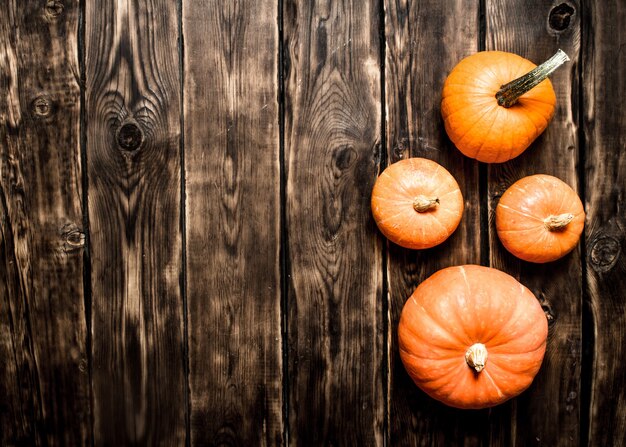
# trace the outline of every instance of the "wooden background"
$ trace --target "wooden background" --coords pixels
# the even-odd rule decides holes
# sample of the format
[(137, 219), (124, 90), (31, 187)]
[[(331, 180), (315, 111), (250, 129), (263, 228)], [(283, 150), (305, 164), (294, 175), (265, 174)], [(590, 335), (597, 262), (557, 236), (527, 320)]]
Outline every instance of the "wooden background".
[[(617, 446), (626, 444), (626, 257), (626, 146), (626, 4), (621, 0), (204, 0), (4, 0), (0, 24), (0, 446), (254, 445), (411, 446)], [(547, 355), (533, 386), (518, 398), (496, 408), (479, 411), (456, 411), (428, 398), (409, 381), (397, 354), (396, 329), (403, 302), (421, 281), (442, 267), (464, 263), (491, 265), (513, 274), (537, 295), (550, 321)], [(447, 139), (440, 116), (440, 92), (446, 75), (460, 59), (479, 50), (507, 50), (540, 63), (559, 47), (572, 59), (552, 77), (558, 99), (557, 114), (545, 133), (520, 158), (502, 165), (485, 165), (463, 157)], [(369, 210), (369, 195), (378, 173), (389, 164), (412, 155), (436, 160), (453, 173), (464, 192), (466, 210), (459, 230), (442, 246), (418, 253), (389, 244), (378, 234)], [(578, 190), (587, 211), (586, 231), (578, 249), (558, 262), (539, 267), (514, 259), (499, 244), (491, 219), (500, 194), (514, 181), (533, 172), (556, 175)]]

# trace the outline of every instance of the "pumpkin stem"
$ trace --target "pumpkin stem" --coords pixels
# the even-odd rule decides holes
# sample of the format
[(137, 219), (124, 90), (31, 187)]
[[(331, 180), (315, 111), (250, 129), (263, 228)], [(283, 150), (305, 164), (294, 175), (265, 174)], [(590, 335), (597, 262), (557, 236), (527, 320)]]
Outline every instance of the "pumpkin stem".
[(574, 215), (570, 213), (566, 213), (559, 215), (552, 215), (545, 219), (544, 222), (545, 227), (550, 231), (560, 231), (564, 229), (573, 219)]
[(559, 49), (552, 57), (526, 74), (516, 79), (501, 86), (499, 91), (495, 94), (499, 105), (508, 108), (514, 105), (521, 96), (536, 86), (544, 80), (565, 62), (570, 60), (566, 53)]
[(438, 198), (429, 198), (423, 195), (419, 195), (414, 199), (413, 203), (413, 207), (415, 211), (422, 213), (434, 208), (440, 203)]
[(487, 359), (488, 354), (485, 345), (481, 343), (475, 343), (466, 351), (465, 358), (467, 363), (469, 367), (473, 368), (478, 374), (484, 369)]

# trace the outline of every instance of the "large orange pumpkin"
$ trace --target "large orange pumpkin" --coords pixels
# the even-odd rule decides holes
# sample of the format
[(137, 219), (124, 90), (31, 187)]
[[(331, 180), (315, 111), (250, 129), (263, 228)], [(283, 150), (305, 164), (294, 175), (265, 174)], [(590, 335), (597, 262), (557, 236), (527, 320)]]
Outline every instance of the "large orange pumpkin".
[(465, 155), (483, 162), (492, 163), (505, 162), (519, 155), (544, 131), (554, 114), (556, 99), (552, 84), (546, 77), (569, 58), (560, 49), (553, 57), (538, 67), (531, 62), (515, 54), (498, 51), (479, 52), (464, 59), (452, 70), (444, 84), (441, 108), (446, 131), (454, 144)]
[(582, 203), (575, 191), (560, 179), (549, 175), (540, 174), (526, 177), (516, 182), (505, 191), (496, 208), (496, 227), (498, 236), (506, 249), (519, 258), (530, 262), (543, 263), (556, 260), (564, 256), (575, 248), (583, 231), (585, 215)]
[(404, 306), (398, 328), (400, 357), (408, 373), (417, 385), (430, 396), (450, 406), (469, 409), (491, 407), (516, 396), (529, 387), (540, 367), (544, 356), (548, 331), (547, 320), (541, 307), (534, 295), (512, 277), (496, 269), (472, 265), (444, 268), (420, 284)]
[(422, 158), (409, 158), (397, 162), (386, 168), (376, 181), (371, 195), (371, 208), (376, 223), (382, 233), (391, 241), (405, 248), (418, 249), (430, 248), (443, 242), (455, 231), (461, 219), (464, 207), (462, 194), (455, 179), (445, 168), (433, 161)]

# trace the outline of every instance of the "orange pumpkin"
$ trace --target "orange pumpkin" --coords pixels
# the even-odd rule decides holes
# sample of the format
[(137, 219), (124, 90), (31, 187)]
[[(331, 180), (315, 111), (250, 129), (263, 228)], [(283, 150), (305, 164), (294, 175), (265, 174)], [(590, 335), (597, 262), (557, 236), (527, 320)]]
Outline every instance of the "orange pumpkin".
[(444, 84), (441, 109), (447, 134), (459, 150), (465, 155), (483, 162), (492, 163), (505, 162), (519, 155), (544, 131), (554, 114), (556, 98), (552, 85), (547, 76), (569, 59), (565, 53), (560, 50), (553, 57), (538, 67), (531, 62), (515, 54), (498, 51), (479, 52), (464, 59), (452, 70)]
[(391, 241), (405, 248), (418, 249), (430, 248), (443, 242), (455, 231), (461, 219), (464, 207), (462, 194), (455, 179), (445, 168), (433, 161), (422, 158), (409, 158), (395, 163), (386, 168), (376, 181), (371, 195), (371, 208), (376, 223), (382, 233)]
[(526, 177), (516, 182), (504, 192), (496, 208), (496, 227), (498, 236), (506, 249), (519, 258), (530, 262), (543, 263), (559, 259), (574, 249), (578, 242), (584, 227), (585, 214), (581, 200), (573, 189), (556, 177), (541, 174)]
[(529, 387), (540, 367), (544, 356), (548, 331), (547, 320), (541, 306), (531, 292), (509, 275), (496, 269), (473, 265), (444, 268), (421, 283), (403, 307), (398, 329), (400, 357), (410, 377), (428, 395), (452, 407), (474, 409), (494, 406), (516, 396)]

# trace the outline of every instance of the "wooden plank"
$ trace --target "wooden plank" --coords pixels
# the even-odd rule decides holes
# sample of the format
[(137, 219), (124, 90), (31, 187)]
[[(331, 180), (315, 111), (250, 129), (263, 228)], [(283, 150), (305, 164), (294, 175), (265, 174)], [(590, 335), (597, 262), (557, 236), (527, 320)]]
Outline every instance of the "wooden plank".
[(577, 67), (580, 42), (580, 9), (577, 1), (567, 2), (569, 10), (558, 2), (549, 5), (540, 0), (525, 0), (504, 2), (497, 0), (486, 0), (486, 49), (514, 52), (538, 64), (552, 56), (559, 47), (572, 59), (551, 76), (557, 98), (557, 106), (554, 117), (547, 129), (521, 156), (507, 163), (489, 165), (489, 197), (491, 265), (515, 276), (537, 296), (549, 319), (549, 339), (543, 365), (531, 388), (518, 398), (492, 411), (492, 437), (502, 445), (535, 445), (568, 446), (579, 440), (582, 295), (582, 270), (580, 248), (560, 260), (543, 266), (518, 260), (506, 251), (498, 240), (493, 220), (498, 199), (513, 182), (527, 175), (542, 173), (553, 175), (561, 179), (578, 191), (579, 186), (577, 167), (579, 148), (577, 133), (577, 104), (574, 100), (578, 93)]
[(295, 445), (382, 445), (384, 419), (382, 265), (381, 247), (371, 215), (369, 199), (379, 166), (381, 109), (379, 39), (379, 5), (377, 1), (314, 2), (285, 0), (283, 13), (285, 56), (285, 121), (286, 205), (288, 241), (288, 313), (289, 441)]
[(488, 413), (484, 411), (470, 412), (449, 408), (430, 398), (414, 385), (401, 363), (397, 346), (397, 328), (402, 308), (406, 300), (421, 282), (439, 269), (453, 265), (480, 264), (481, 242), (480, 221), (479, 170), (478, 163), (463, 156), (447, 138), (440, 113), (441, 93), (445, 79), (453, 67), (463, 58), (477, 51), (479, 47), (478, 0), (459, 0), (452, 2), (427, 1), (417, 2), (385, 0), (386, 32), (386, 65), (387, 152), (390, 164), (407, 157), (422, 157), (436, 161), (448, 169), (457, 180), (464, 195), (465, 205), (463, 220), (454, 234), (440, 246), (425, 251), (411, 251), (389, 243), (388, 277), (390, 322), (389, 327), (390, 352), (389, 397), (389, 445), (478, 445), (483, 443), (488, 421)]
[(263, 0), (197, 2), (185, 0), (183, 4), (184, 66), (184, 120), (187, 238), (186, 244), (187, 288), (189, 307), (189, 353), (191, 400), (191, 440), (193, 445), (283, 445), (282, 385), (280, 239), (280, 166), (278, 106), (278, 9), (275, 1)]
[(179, 70), (177, 40), (177, 10), (175, 2), (156, 0), (149, 2), (108, 0), (100, 2), (86, 2), (86, 99), (89, 219), (90, 223), (92, 309), (94, 427), (95, 445), (183, 445), (186, 433), (186, 385), (185, 381), (183, 307), (181, 288), (182, 250), (180, 197), (181, 193)]
[(78, 79), (79, 68), (77, 55), (78, 1), (46, 2), (26, 0), (5, 2), (0, 22), (0, 342), (0, 445), (84, 445), (89, 443), (90, 423), (87, 331), (83, 293), (83, 251), (84, 247), (79, 132), (80, 98)]
[(591, 325), (585, 333), (593, 347), (593, 356), (583, 366), (585, 375), (590, 381), (589, 438), (581, 440), (590, 446), (603, 445), (626, 445), (626, 348), (623, 341), (626, 333), (626, 308), (624, 297), (626, 286), (626, 219), (624, 198), (626, 193), (626, 154), (624, 143), (626, 132), (626, 119), (622, 102), (626, 95), (626, 56), (624, 52), (626, 21), (626, 5), (621, 0), (599, 3), (587, 2), (583, 12), (583, 84), (582, 115), (586, 150), (585, 171), (587, 223), (585, 237), (587, 242), (586, 259), (588, 309)]

